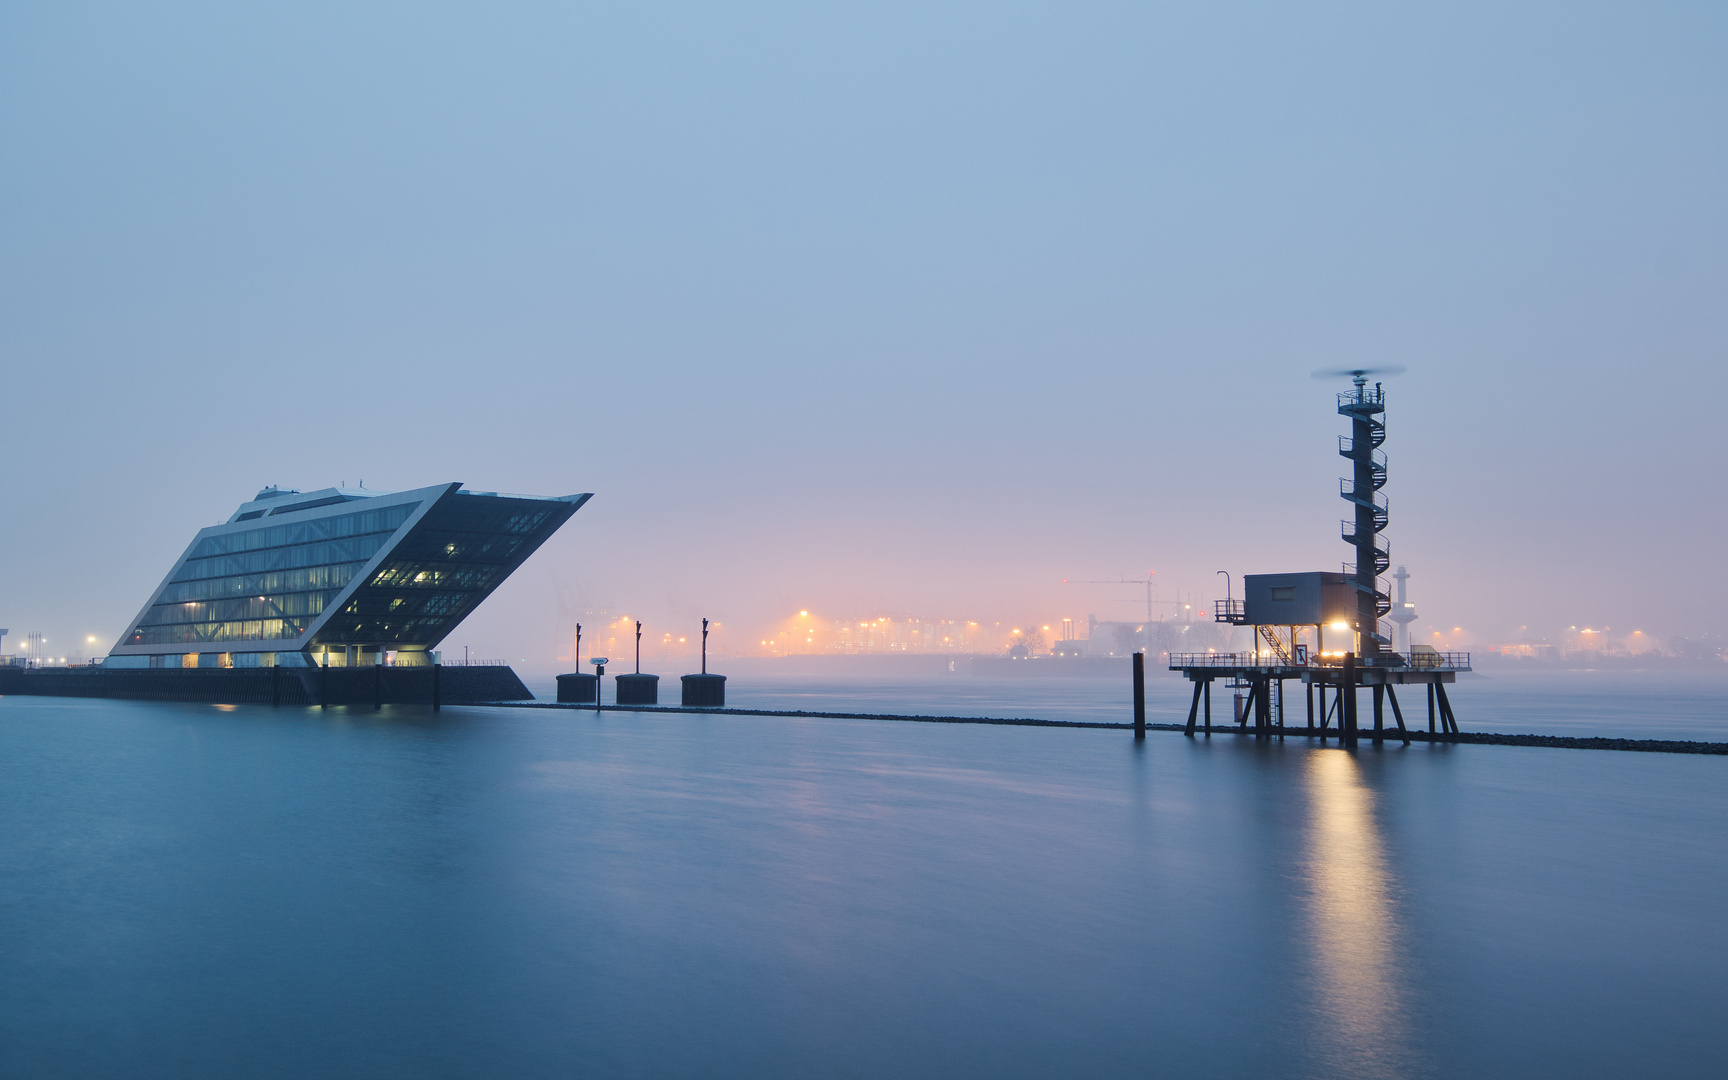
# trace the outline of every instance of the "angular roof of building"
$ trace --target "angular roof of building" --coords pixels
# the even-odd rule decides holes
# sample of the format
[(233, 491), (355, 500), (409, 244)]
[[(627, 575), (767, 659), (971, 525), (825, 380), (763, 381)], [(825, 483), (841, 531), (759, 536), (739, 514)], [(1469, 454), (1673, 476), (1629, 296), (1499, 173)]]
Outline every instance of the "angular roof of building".
[(201, 529), (111, 652), (117, 656), (203, 652), (295, 651), (326, 644), (357, 644), (405, 650), (432, 649), (591, 497), (587, 493), (553, 498), (464, 491), (458, 482), (393, 493), (343, 487), (304, 492), (268, 488), (241, 505), (225, 524)]

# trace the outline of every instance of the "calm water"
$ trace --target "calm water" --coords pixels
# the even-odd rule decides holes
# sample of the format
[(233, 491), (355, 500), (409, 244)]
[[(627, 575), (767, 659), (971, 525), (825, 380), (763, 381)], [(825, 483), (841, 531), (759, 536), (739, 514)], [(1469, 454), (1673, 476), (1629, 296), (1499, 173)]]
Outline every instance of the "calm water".
[[(1660, 671), (1565, 670), (1505, 668), (1462, 675), (1449, 692), (1464, 731), (1728, 741), (1728, 671), (1713, 668)], [(1123, 678), (977, 678), (963, 672), (951, 675), (858, 676), (835, 664), (826, 670), (802, 671), (771, 661), (735, 666), (728, 688), (729, 705), (773, 709), (985, 716), (1123, 722), (1131, 720), (1131, 689), (1125, 665)], [(1147, 682), (1149, 720), (1154, 722), (1183, 723), (1191, 700), (1191, 683), (1155, 670)], [(1400, 695), (1407, 723), (1426, 728), (1426, 700), (1418, 687)], [(1305, 724), (1306, 706), (1300, 684), (1286, 684), (1286, 723)], [(1225, 724), (1231, 717), (1230, 693), (1219, 683), (1213, 694), (1214, 721)], [(678, 694), (676, 677), (662, 676), (662, 700), (675, 705)], [(533, 691), (546, 701), (556, 698), (553, 680), (530, 681)], [(1366, 722), (1368, 701), (1365, 693), (1362, 702)]]
[[(1728, 671), (1716, 669), (1668, 670), (1502, 670), (1465, 674), (1448, 692), (1464, 731), (1542, 734), (1610, 734), (1627, 738), (1728, 741)], [(1126, 666), (1120, 679), (982, 679), (964, 674), (948, 676), (856, 677), (842, 672), (787, 672), (764, 665), (735, 677), (727, 690), (727, 704), (758, 708), (806, 708), (828, 712), (911, 712), (923, 714), (1037, 717), (1051, 721), (1132, 721), (1132, 696)], [(1154, 669), (1146, 684), (1147, 720), (1177, 724), (1186, 720), (1193, 684)], [(1427, 728), (1427, 699), (1417, 687), (1400, 694), (1407, 724)], [(1306, 704), (1300, 684), (1286, 683), (1286, 724), (1306, 723)], [(1230, 721), (1230, 692), (1220, 683), (1213, 691), (1213, 722)], [(677, 703), (677, 679), (666, 678), (664, 700)], [(551, 680), (535, 689), (546, 701), (556, 697)], [(1362, 695), (1363, 716), (1367, 717), (1368, 695)]]
[[(1118, 732), (498, 709), (279, 710), (8, 697), (0, 712), (0, 1075), (24, 1077), (966, 1076), (1527, 1077), (1719, 1076), (1728, 1046), (1728, 759), (1467, 746), (1341, 750), (1155, 734), (1139, 747)], [(954, 699), (977, 689), (932, 680), (854, 691), (875, 709)], [(1501, 706), (1534, 717), (1607, 708), (1600, 698), (1562, 704), (1501, 685)], [(1670, 700), (1648, 723), (1700, 729), (1722, 716)], [(1040, 709), (1084, 694), (1046, 685), (1016, 691)], [(1466, 727), (1535, 728), (1470, 722), (1489, 679), (1457, 693)], [(811, 689), (789, 683), (748, 692), (785, 702)]]

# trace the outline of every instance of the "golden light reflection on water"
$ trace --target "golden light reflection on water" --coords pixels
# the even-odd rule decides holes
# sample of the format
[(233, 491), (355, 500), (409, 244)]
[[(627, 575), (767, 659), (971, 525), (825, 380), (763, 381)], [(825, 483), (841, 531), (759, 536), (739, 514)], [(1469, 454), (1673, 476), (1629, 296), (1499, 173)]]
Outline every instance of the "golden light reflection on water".
[(1309, 753), (1305, 779), (1311, 810), (1310, 840), (1305, 867), (1318, 1010), (1323, 1020), (1315, 1046), (1336, 1076), (1385, 1077), (1409, 1075), (1410, 1066), (1404, 986), (1392, 885), (1374, 812), (1374, 794), (1362, 781), (1356, 757), (1340, 749)]

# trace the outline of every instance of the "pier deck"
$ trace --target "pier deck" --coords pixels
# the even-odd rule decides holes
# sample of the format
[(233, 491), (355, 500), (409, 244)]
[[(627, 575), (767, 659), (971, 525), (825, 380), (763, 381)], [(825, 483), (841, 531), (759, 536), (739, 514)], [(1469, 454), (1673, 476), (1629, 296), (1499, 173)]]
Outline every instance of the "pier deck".
[[(1369, 687), (1373, 701), (1373, 738), (1379, 742), (1385, 730), (1385, 707), (1389, 702), (1398, 733), (1407, 740), (1408, 732), (1394, 687), (1414, 685), (1426, 686), (1429, 733), (1459, 733), (1445, 686), (1456, 681), (1457, 673), (1471, 671), (1469, 653), (1424, 651), (1408, 653), (1385, 653), (1359, 659), (1352, 654), (1308, 658), (1298, 652), (1295, 658), (1268, 652), (1170, 654), (1168, 667), (1194, 682), (1194, 693), (1184, 731), (1191, 735), (1202, 722), (1207, 733), (1212, 732), (1211, 684), (1223, 678), (1231, 690), (1248, 690), (1247, 697), (1237, 694), (1231, 722), (1239, 728), (1266, 735), (1286, 728), (1284, 682), (1300, 681), (1306, 689), (1306, 731), (1327, 732), (1335, 719), (1341, 736), (1353, 744), (1357, 735), (1356, 688)], [(1327, 701), (1328, 688), (1333, 692), (1330, 707)]]

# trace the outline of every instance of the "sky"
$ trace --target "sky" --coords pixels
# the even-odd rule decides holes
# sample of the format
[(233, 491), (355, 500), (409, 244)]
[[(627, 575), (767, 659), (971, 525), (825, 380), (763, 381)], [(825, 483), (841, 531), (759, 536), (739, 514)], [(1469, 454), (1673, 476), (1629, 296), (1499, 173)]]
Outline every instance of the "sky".
[(1217, 574), (1330, 569), (1353, 556), (1338, 537), (1341, 418), (1316, 368), (1402, 365), (1387, 382), (1390, 540), (1422, 622), (1462, 627), (1476, 644), (1592, 626), (1694, 636), (1728, 631), (1722, 573), (1728, 250), (1728, 8), (1709, 4), (1117, 4), (1061, 3), (391, 4), (11, 3), (0, 17), (0, 625), (107, 650), (199, 527), (220, 522), (263, 485), (405, 489), (443, 482), (532, 494), (596, 493), (584, 509), (444, 644), (549, 667), (582, 612), (642, 617), (650, 636), (720, 619), (732, 650), (791, 613), (1030, 621), (1143, 613), (1143, 591), (1062, 581), (1156, 575), (1162, 600), (1222, 596)]

